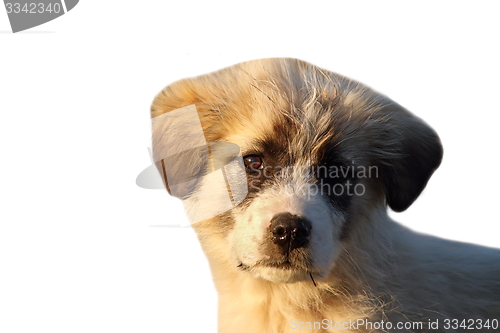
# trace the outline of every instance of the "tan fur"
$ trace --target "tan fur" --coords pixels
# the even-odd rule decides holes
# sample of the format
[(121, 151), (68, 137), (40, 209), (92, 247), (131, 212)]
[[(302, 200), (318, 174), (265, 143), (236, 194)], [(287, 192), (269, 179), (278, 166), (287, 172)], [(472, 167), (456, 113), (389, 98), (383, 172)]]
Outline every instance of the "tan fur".
[[(437, 135), (422, 121), (386, 97), (359, 83), (295, 59), (265, 59), (236, 65), (211, 74), (177, 82), (164, 89), (156, 98), (152, 106), (152, 117), (193, 104), (197, 108), (207, 142), (232, 142), (240, 146), (243, 152), (255, 150), (258, 139), (273, 137), (287, 137), (287, 152), (295, 157), (298, 164), (310, 165), (315, 155), (330, 141), (341, 142), (345, 156), (355, 156), (357, 163), (365, 165), (376, 164), (381, 170), (380, 179), (361, 179), (368, 193), (352, 200), (348, 216), (350, 221), (348, 235), (344, 238), (339, 227), (335, 226), (332, 246), (338, 246), (338, 253), (327, 275), (312, 273), (314, 280), (302, 280), (291, 283), (275, 283), (238, 269), (235, 259), (235, 224), (243, 214), (259, 214), (251, 210), (253, 201), (247, 202), (226, 213), (193, 225), (209, 260), (215, 284), (219, 294), (219, 331), (225, 333), (263, 332), (274, 333), (303, 331), (312, 332), (346, 332), (350, 329), (292, 329), (291, 320), (304, 323), (321, 322), (325, 319), (340, 323), (365, 319), (372, 322), (389, 321), (393, 323), (423, 323), (424, 329), (394, 329), (390, 332), (466, 332), (466, 328), (446, 329), (444, 319), (500, 319), (500, 255), (498, 250), (447, 241), (414, 233), (392, 221), (387, 214), (387, 205), (397, 211), (405, 210), (419, 195), (433, 171), (439, 166), (442, 151)], [(283, 201), (285, 197), (273, 199), (272, 188), (259, 196), (268, 195), (273, 204)], [(360, 326), (356, 332), (381, 332), (386, 330)], [(425, 328), (429, 321), (439, 320), (439, 330)], [(284, 176), (276, 186), (276, 191), (287, 182)], [(157, 142), (165, 133), (153, 133)], [(290, 183), (301, 177), (289, 175)], [(483, 332), (500, 332), (492, 329)]]

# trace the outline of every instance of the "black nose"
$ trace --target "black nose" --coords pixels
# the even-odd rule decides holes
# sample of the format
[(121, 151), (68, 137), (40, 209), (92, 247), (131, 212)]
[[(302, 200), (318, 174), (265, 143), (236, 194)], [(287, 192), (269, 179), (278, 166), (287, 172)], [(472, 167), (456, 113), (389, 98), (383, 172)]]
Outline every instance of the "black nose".
[(312, 227), (310, 222), (306, 219), (299, 216), (288, 213), (278, 213), (272, 219), (269, 229), (272, 234), (273, 242), (279, 246), (288, 253), (289, 252), (294, 249), (306, 246), (309, 242), (310, 231)]

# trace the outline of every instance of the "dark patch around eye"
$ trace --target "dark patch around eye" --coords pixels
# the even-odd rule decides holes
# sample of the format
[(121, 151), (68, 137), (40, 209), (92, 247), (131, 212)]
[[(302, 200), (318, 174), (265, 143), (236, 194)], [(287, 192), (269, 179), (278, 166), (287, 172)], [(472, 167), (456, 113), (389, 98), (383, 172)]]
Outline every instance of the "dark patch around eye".
[(331, 158), (326, 160), (314, 168), (315, 177), (317, 181), (316, 183), (320, 190), (320, 193), (327, 196), (334, 207), (344, 212), (348, 210), (352, 197), (356, 195), (355, 188), (357, 183), (356, 172), (356, 165), (353, 163), (348, 163), (337, 158)]

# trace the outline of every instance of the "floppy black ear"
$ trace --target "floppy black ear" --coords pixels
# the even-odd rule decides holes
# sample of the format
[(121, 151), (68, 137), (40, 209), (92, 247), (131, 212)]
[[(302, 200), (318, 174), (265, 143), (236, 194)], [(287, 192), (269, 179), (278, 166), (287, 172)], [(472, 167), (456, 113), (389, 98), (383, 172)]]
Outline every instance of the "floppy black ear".
[(382, 167), (382, 176), (385, 187), (387, 204), (396, 212), (401, 212), (407, 209), (417, 198), (423, 190), (434, 171), (439, 167), (443, 153), (441, 142), (435, 131), (423, 121), (410, 113), (395, 103), (393, 103), (385, 110), (386, 120), (386, 125), (391, 126), (388, 130), (393, 138), (386, 140), (391, 147), (387, 150), (391, 152)]

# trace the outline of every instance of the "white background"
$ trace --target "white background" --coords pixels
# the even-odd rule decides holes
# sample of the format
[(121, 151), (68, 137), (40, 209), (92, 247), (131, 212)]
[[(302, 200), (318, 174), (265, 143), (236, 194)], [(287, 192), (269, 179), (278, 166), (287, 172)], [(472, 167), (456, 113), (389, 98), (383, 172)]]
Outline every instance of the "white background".
[(136, 187), (135, 177), (150, 164), (147, 148), (150, 144), (149, 106), (156, 93), (175, 80), (212, 71), (249, 59), (284, 56), (299, 58), (360, 81), (384, 93), (428, 122), (440, 134), (445, 150), (444, 161), (417, 202), (403, 214), (390, 214), (397, 220), (418, 231), (453, 239), (500, 247), (498, 130), (500, 85), (498, 9), (494, 2), (403, 2), (313, 1), (294, 6), (291, 2), (239, 2), (123, 1), (81, 1), (71, 12), (57, 19), (23, 33), (11, 34), (6, 13), (0, 7), (0, 140), (2, 161), (0, 165), (0, 332), (7, 332), (214, 332), (216, 328), (216, 297), (206, 260), (191, 229), (153, 226), (186, 223), (180, 201), (159, 190), (147, 190)]

